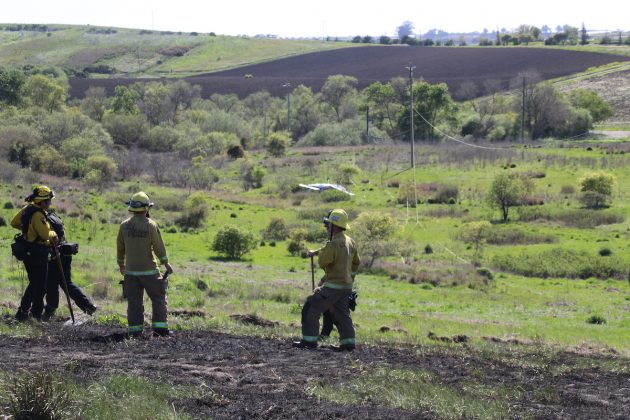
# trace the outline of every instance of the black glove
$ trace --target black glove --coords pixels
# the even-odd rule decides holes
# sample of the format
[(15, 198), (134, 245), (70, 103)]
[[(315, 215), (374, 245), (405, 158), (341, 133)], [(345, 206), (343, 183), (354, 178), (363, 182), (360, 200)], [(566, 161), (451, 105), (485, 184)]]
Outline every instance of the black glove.
[(348, 301), (349, 307), (349, 308), (351, 311), (355, 311), (357, 303), (358, 293), (354, 291), (352, 291), (348, 298), (349, 302)]

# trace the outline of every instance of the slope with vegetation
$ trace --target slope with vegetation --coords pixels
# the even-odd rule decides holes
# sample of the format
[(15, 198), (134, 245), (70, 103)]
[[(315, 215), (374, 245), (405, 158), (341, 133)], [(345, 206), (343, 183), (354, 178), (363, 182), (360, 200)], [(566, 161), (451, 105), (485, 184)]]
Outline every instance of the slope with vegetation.
[[(41, 390), (38, 409), (99, 418), (136, 417), (138, 410), (155, 418), (258, 416), (292, 419), (308, 405), (316, 417), (451, 418), (502, 418), (522, 414), (534, 417), (624, 416), (629, 395), (620, 391), (628, 381), (629, 334), (627, 312), (630, 300), (627, 211), (630, 206), (630, 180), (627, 141), (600, 141), (587, 132), (593, 122), (611, 115), (610, 105), (588, 90), (565, 93), (527, 73), (515, 79), (516, 94), (495, 93), (466, 103), (454, 103), (446, 86), (415, 80), (416, 170), (409, 170), (408, 80), (401, 78), (375, 83), (359, 91), (352, 76), (332, 75), (318, 94), (304, 86), (291, 86), (290, 103), (262, 91), (240, 100), (236, 95), (215, 95), (203, 100), (197, 87), (184, 81), (154, 82), (118, 87), (112, 97), (94, 87), (83, 100), (65, 101), (68, 87), (65, 73), (53, 68), (4, 69), (0, 70), (0, 188), (3, 198), (0, 221), (6, 226), (34, 183), (50, 184), (56, 191), (55, 205), (65, 222), (69, 238), (82, 244), (73, 266), (73, 280), (95, 298), (100, 311), (85, 324), (72, 328), (61, 327), (69, 312), (63, 307), (52, 324), (16, 323), (12, 318), (26, 279), (19, 264), (7, 252), (14, 230), (4, 227), (0, 237), (5, 246), (0, 261), (0, 347), (7, 356), (0, 361), (0, 415), (17, 416), (23, 406), (33, 409), (30, 390)], [(298, 335), (301, 306), (310, 291), (311, 272), (306, 250), (326, 241), (320, 218), (337, 206), (348, 210), (364, 263), (357, 280), (360, 303), (354, 315), (361, 347), (352, 355), (334, 355), (326, 349), (305, 353), (289, 347), (290, 337)], [(125, 302), (119, 293), (114, 241), (119, 222), (128, 215), (124, 202), (136, 191), (145, 190), (156, 204), (150, 213), (160, 224), (175, 271), (169, 283), (169, 321), (176, 337), (118, 342), (126, 326)], [(355, 194), (306, 192), (299, 183), (338, 181)], [(522, 126), (527, 140), (519, 141)]]
[(349, 44), (303, 40), (288, 40), (225, 36), (212, 33), (190, 33), (84, 26), (51, 25), (43, 26), (26, 25), (19, 31), (11, 25), (0, 25), (0, 65), (9, 66), (56, 66), (62, 68), (72, 75), (98, 77), (113, 74), (131, 74), (135, 76), (184, 75), (221, 70), (308, 52), (343, 47)]

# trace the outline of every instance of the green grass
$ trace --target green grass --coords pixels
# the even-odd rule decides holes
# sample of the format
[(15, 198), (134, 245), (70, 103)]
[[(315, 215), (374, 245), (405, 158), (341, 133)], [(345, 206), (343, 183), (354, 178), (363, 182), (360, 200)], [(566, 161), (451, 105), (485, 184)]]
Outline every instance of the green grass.
[[(206, 33), (199, 34), (154, 32), (141, 34), (139, 30), (118, 28), (116, 34), (98, 34), (87, 32), (92, 26), (56, 26), (61, 29), (47, 33), (26, 31), (20, 32), (0, 31), (0, 65), (9, 66), (21, 66), (25, 64), (58, 66), (66, 69), (81, 70), (86, 67), (101, 64), (115, 67), (119, 73), (131, 73), (135, 75), (185, 76), (200, 73), (217, 71), (309, 52), (348, 47), (349, 43), (299, 40), (261, 39), (257, 38), (226, 36), (210, 36)], [(183, 56), (164, 55), (162, 51), (173, 47), (182, 47), (188, 50)]]
[[(482, 387), (470, 386), (462, 392), (442, 383), (436, 375), (421, 370), (417, 371), (378, 368), (378, 369), (362, 373), (357, 377), (349, 378), (340, 383), (332, 384), (324, 382), (310, 384), (306, 392), (316, 397), (347, 405), (362, 405), (368, 402), (408, 410), (426, 413), (441, 419), (464, 418), (495, 419), (505, 418), (508, 414), (509, 408), (507, 401), (497, 401), (496, 396)], [(517, 393), (509, 390), (499, 390), (504, 394), (512, 394)]]
[[(73, 366), (71, 362), (67, 366), (69, 374), (62, 376), (44, 372), (33, 373), (25, 372), (6, 374), (0, 374), (0, 414), (9, 416), (15, 413), (8, 404), (10, 398), (20, 402), (22, 407), (33, 409), (33, 407), (41, 408), (41, 412), (53, 417), (38, 417), (43, 418), (146, 419), (189, 419), (189, 415), (176, 409), (175, 403), (179, 400), (193, 398), (208, 405), (225, 405), (225, 398), (214, 391), (204, 383), (196, 386), (190, 385), (177, 385), (163, 379), (158, 380), (128, 375), (114, 375), (95, 380), (73, 378), (72, 373)], [(33, 400), (31, 395), (36, 395), (37, 399)]]
[[(572, 227), (579, 218), (570, 212), (581, 212), (576, 193), (562, 193), (564, 186), (576, 187), (578, 177), (596, 168), (615, 173), (618, 180), (611, 209), (594, 213), (588, 218), (607, 221), (607, 214), (625, 215), (630, 205), (630, 175), (624, 170), (629, 160), (624, 154), (611, 155), (590, 142), (547, 143), (545, 148), (511, 148), (482, 159), (469, 156), (470, 151), (454, 146), (420, 148), (421, 163), (416, 172), (418, 183), (454, 184), (460, 188), (458, 203), (451, 206), (422, 204), (416, 209), (397, 204), (398, 189), (386, 186), (392, 178), (403, 184), (414, 179), (411, 170), (394, 176), (406, 162), (407, 147), (394, 148), (393, 168), (386, 172), (376, 147), (319, 156), (321, 163), (312, 177), (300, 164), (306, 158), (298, 149), (290, 152), (291, 165), (284, 167), (278, 158), (261, 188), (242, 192), (236, 171), (240, 162), (225, 162), (220, 180), (209, 194), (210, 216), (201, 230), (184, 233), (173, 223), (181, 207), (187, 192), (143, 183), (123, 183), (99, 194), (87, 194), (79, 190), (59, 189), (56, 204), (65, 210), (64, 218), (69, 238), (82, 244), (74, 263), (73, 280), (95, 298), (100, 309), (98, 323), (123, 329), (126, 303), (120, 296), (119, 277), (115, 262), (115, 237), (119, 222), (128, 216), (123, 203), (134, 190), (145, 190), (157, 204), (151, 214), (161, 225), (169, 255), (176, 271), (170, 281), (169, 308), (201, 311), (206, 317), (170, 317), (173, 329), (212, 329), (236, 333), (288, 338), (299, 334), (300, 308), (311, 289), (310, 260), (288, 255), (287, 241), (266, 242), (239, 261), (226, 261), (210, 249), (215, 232), (224, 225), (237, 225), (259, 235), (273, 217), (282, 217), (290, 228), (321, 229), (320, 219), (332, 206), (347, 208), (353, 215), (366, 210), (390, 213), (399, 227), (398, 240), (412, 240), (418, 248), (406, 266), (395, 256), (382, 261), (406, 269), (406, 275), (360, 273), (358, 277), (359, 306), (354, 315), (361, 344), (401, 343), (431, 343), (429, 331), (441, 336), (467, 335), (475, 347), (485, 344), (487, 336), (566, 348), (587, 345), (628, 354), (630, 338), (625, 312), (630, 305), (630, 288), (623, 274), (630, 263), (627, 251), (630, 225), (625, 217), (582, 227)], [(536, 192), (546, 204), (522, 210), (545, 209), (547, 219), (519, 221), (520, 211), (512, 210), (510, 223), (495, 225), (496, 232), (521, 232), (524, 238), (555, 238), (547, 240), (482, 245), (481, 264), (494, 272), (494, 280), (485, 286), (472, 279), (477, 269), (470, 264), (475, 250), (456, 238), (463, 224), (474, 220), (497, 220), (498, 213), (488, 208), (484, 196), (494, 176), (505, 171), (542, 173), (545, 177), (533, 179)], [(355, 161), (364, 171), (349, 188), (357, 194), (348, 201), (328, 203), (317, 193), (282, 193), (281, 185), (331, 178), (341, 163)], [(18, 302), (21, 290), (21, 266), (4, 254), (0, 259), (3, 302)], [(254, 314), (280, 324), (272, 329), (241, 324), (229, 317), (233, 314)], [(1, 191), (18, 204), (23, 189), (5, 184)], [(38, 329), (17, 330), (2, 325), (2, 334), (38, 334)], [(14, 232), (5, 228), (0, 238), (8, 246)], [(606, 319), (606, 324), (590, 324), (586, 321), (595, 314)], [(249, 159), (255, 162), (267, 159), (263, 153), (250, 152)], [(9, 221), (16, 209), (2, 209), (0, 215)], [(578, 278), (601, 274), (604, 280)], [(430, 255), (422, 251), (427, 244), (434, 250)], [(604, 247), (611, 252), (610, 256), (598, 255)], [(605, 278), (612, 272), (619, 280)], [(432, 280), (438, 287), (422, 282)], [(381, 326), (391, 329), (382, 334)]]

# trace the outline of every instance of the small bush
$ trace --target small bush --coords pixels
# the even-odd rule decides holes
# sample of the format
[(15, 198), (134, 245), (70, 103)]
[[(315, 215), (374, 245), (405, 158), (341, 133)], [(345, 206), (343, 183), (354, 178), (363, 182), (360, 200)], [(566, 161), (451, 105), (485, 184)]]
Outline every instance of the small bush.
[(7, 226), (6, 219), (5, 221), (4, 217), (0, 216), (0, 227), (4, 227)]
[(323, 202), (327, 203), (345, 201), (350, 200), (351, 196), (340, 191), (334, 189), (330, 189), (324, 191), (320, 193), (320, 197)]
[(180, 228), (184, 230), (197, 229), (201, 227), (207, 215), (207, 208), (201, 207), (196, 207), (184, 211), (180, 216), (175, 219), (175, 224)]
[(4, 209), (12, 209), (14, 208), (14, 204), (12, 202), (8, 201), (9, 202), (5, 202), (3, 206)]
[(486, 278), (491, 281), (492, 280), (494, 279), (494, 275), (492, 271), (489, 269), (484, 267), (480, 267), (477, 269), (477, 273), (482, 276)]
[(433, 249), (430, 244), (427, 244), (424, 248), (424, 253), (427, 254), (431, 254), (433, 253)]
[(240, 259), (245, 254), (256, 248), (257, 243), (252, 233), (250, 232), (235, 226), (225, 226), (218, 231), (212, 245), (212, 250), (224, 255), (230, 259)]
[(563, 185), (561, 188), (560, 193), (563, 194), (573, 194), (576, 192), (576, 188), (574, 186), (570, 185)]
[(228, 148), (227, 153), (230, 158), (234, 159), (243, 158), (244, 156), (244, 152), (243, 148), (239, 145), (233, 145)]
[(603, 316), (597, 315), (591, 315), (586, 321), (587, 323), (597, 325), (602, 325), (607, 323), (607, 321)]
[(611, 249), (609, 248), (601, 248), (598, 252), (600, 256), (611, 256), (613, 253)]
[(74, 403), (71, 398), (69, 388), (66, 383), (46, 372), (32, 373), (25, 373), (21, 376), (12, 377), (12, 385), (9, 390), (9, 409), (14, 419), (48, 419), (52, 420), (70, 418), (73, 413)]
[(459, 190), (457, 186), (445, 185), (441, 185), (435, 195), (430, 202), (436, 204), (453, 204), (457, 201), (459, 194)]
[(289, 231), (286, 223), (283, 218), (277, 217), (273, 217), (267, 226), (262, 232), (263, 239), (268, 240), (281, 241), (286, 239), (289, 235)]

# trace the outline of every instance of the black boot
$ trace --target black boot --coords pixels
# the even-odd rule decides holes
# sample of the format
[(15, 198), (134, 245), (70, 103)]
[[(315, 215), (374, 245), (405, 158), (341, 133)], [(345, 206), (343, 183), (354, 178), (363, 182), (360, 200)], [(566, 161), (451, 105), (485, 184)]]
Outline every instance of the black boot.
[(47, 322), (51, 320), (53, 318), (55, 311), (54, 309), (50, 310), (51, 309), (45, 309), (44, 313), (42, 315), (41, 320), (45, 322)]
[(22, 309), (18, 309), (17, 313), (15, 315), (15, 319), (20, 322), (26, 321), (27, 320), (29, 316), (27, 311), (23, 311)]
[(355, 350), (355, 345), (353, 344), (343, 344), (339, 345), (331, 345), (330, 348), (331, 349), (334, 351), (340, 352), (347, 351), (351, 352), (351, 351)]
[(172, 332), (166, 328), (157, 328), (153, 329), (153, 336), (156, 337), (168, 337), (172, 336)]
[(317, 342), (313, 342), (301, 340), (302, 341), (295, 341), (292, 343), (292, 347), (296, 348), (309, 349), (316, 349), (318, 345), (318, 343)]

